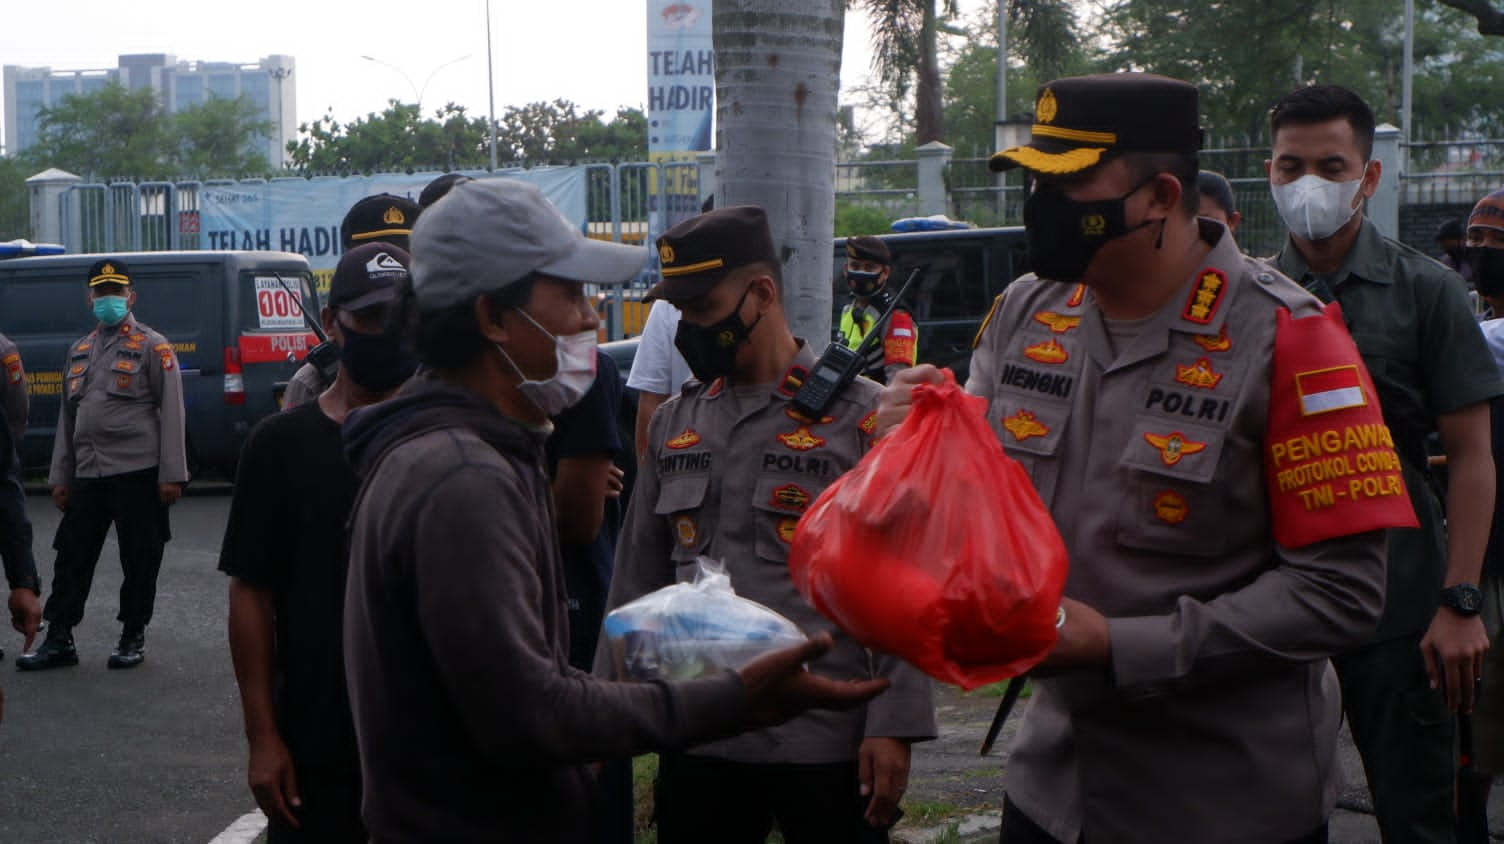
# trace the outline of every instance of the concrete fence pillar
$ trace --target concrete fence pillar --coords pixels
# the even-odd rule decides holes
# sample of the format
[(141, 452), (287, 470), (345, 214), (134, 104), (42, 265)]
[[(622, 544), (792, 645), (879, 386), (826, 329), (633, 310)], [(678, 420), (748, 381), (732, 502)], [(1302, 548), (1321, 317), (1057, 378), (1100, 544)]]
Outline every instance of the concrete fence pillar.
[[(29, 200), (29, 217), (33, 240), (39, 243), (52, 243), (65, 244), (68, 226), (62, 218), (62, 196), (74, 185), (82, 182), (81, 177), (59, 169), (52, 168), (25, 179)], [(76, 244), (69, 244), (70, 249), (78, 248)]]
[(952, 158), (953, 148), (939, 141), (933, 141), (917, 148), (918, 171), (919, 215), (924, 216), (947, 214), (949, 208), (949, 199), (946, 181), (946, 172)]
[(1401, 131), (1391, 124), (1385, 123), (1376, 127), (1373, 158), (1380, 162), (1382, 170), (1381, 179), (1375, 194), (1367, 203), (1366, 215), (1385, 236), (1398, 239), (1400, 234), (1399, 211), (1402, 198), (1402, 176), (1404, 172), (1404, 151), (1401, 146)]

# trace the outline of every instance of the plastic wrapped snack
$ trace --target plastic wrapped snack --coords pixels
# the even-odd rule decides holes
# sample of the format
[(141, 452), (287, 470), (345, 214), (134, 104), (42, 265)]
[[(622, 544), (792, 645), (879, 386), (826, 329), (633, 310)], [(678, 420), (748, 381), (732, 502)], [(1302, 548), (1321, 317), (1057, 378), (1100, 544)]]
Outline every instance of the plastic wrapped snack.
[(702, 556), (694, 583), (678, 583), (655, 591), (622, 606), (607, 615), (603, 627), (614, 657), (618, 680), (685, 680), (704, 676), (728, 669), (738, 669), (763, 653), (803, 642), (806, 638), (792, 622), (761, 604), (737, 596), (722, 565)]

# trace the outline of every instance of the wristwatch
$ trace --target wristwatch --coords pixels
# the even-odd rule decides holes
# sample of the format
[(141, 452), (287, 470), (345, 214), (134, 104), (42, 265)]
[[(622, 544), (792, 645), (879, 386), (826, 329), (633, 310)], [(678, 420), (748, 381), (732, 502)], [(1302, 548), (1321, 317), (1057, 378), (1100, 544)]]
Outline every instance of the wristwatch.
[(1464, 617), (1473, 617), (1479, 615), (1482, 610), (1483, 598), (1482, 593), (1477, 586), (1467, 583), (1460, 583), (1443, 589), (1440, 594), (1440, 604)]

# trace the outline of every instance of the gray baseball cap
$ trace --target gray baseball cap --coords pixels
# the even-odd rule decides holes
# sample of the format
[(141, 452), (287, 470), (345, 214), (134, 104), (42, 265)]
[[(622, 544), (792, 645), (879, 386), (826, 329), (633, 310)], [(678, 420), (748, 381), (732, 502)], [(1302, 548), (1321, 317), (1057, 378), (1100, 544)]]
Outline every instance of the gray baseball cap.
[(510, 177), (462, 182), (420, 215), (411, 235), (411, 270), (413, 287), (419, 307), (427, 311), (466, 302), (539, 273), (570, 281), (606, 284), (626, 283), (641, 271), (649, 258), (646, 248), (590, 239), (564, 217), (535, 185)]

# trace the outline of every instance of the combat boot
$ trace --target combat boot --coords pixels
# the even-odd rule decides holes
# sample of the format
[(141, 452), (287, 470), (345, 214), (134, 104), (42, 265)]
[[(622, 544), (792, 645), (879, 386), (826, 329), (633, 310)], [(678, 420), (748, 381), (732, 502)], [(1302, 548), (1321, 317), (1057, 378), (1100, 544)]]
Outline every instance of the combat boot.
[(16, 661), (19, 670), (46, 670), (54, 668), (78, 665), (78, 658), (70, 628), (49, 624), (43, 644), (32, 653), (19, 656)]
[(144, 660), (144, 631), (126, 629), (122, 634), (116, 649), (107, 660), (107, 667), (111, 669), (122, 669), (133, 668), (141, 664)]

